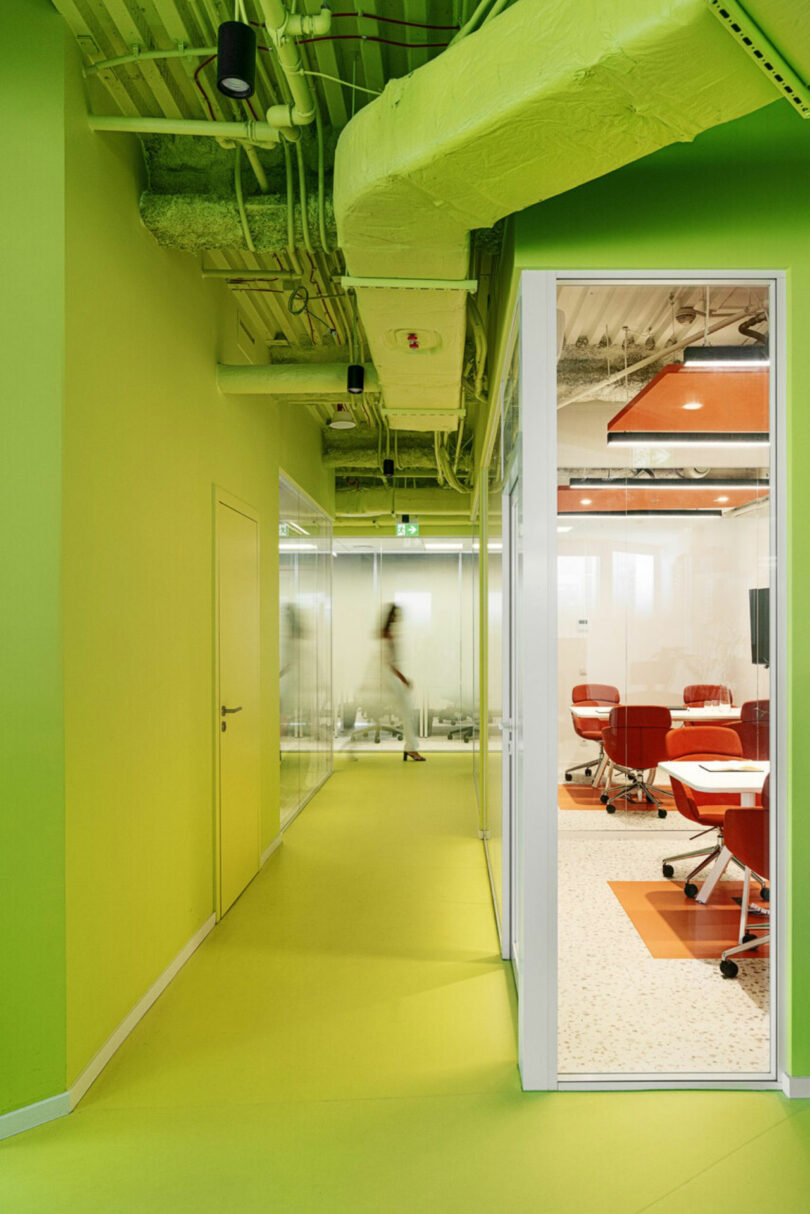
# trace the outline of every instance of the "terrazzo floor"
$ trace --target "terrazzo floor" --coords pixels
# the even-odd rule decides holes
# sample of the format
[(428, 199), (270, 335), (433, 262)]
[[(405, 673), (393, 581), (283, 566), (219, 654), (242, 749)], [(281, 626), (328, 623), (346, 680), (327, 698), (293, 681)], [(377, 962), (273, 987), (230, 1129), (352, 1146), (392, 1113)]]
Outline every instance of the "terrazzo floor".
[[(559, 1070), (566, 1079), (587, 1075), (633, 1075), (757, 1074), (770, 1071), (769, 960), (746, 957), (736, 980), (723, 979), (716, 960), (669, 960), (653, 958), (607, 882), (612, 881), (661, 881), (661, 858), (699, 845), (689, 841), (692, 833), (673, 809), (664, 820), (654, 814), (621, 809), (609, 817), (601, 811), (563, 810), (559, 812)], [(675, 879), (684, 880), (690, 862), (675, 864)], [(738, 879), (738, 870), (723, 879)]]

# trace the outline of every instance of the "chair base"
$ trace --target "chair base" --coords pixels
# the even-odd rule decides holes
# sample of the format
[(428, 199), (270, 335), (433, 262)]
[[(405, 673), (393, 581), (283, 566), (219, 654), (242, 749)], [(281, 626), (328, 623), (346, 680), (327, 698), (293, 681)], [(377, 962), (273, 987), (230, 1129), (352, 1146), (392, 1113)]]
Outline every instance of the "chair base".
[[(746, 867), (744, 881), (738, 944), (722, 952), (719, 969), (723, 977), (728, 979), (736, 977), (739, 971), (737, 965), (731, 958), (770, 943), (770, 932), (769, 923), (749, 923), (750, 887), (752, 874), (759, 883), (762, 879)], [(765, 931), (762, 937), (755, 935), (756, 931)], [(759, 912), (769, 916), (769, 910)]]
[(600, 799), (605, 806), (608, 813), (614, 813), (616, 809), (616, 803), (621, 800), (629, 801), (634, 793), (639, 802), (646, 801), (650, 807), (655, 806), (659, 817), (666, 817), (667, 813), (660, 798), (664, 796), (673, 797), (672, 791), (654, 785), (651, 780), (646, 780), (644, 771), (619, 768), (629, 777), (629, 782), (615, 790), (609, 788), (602, 794)]

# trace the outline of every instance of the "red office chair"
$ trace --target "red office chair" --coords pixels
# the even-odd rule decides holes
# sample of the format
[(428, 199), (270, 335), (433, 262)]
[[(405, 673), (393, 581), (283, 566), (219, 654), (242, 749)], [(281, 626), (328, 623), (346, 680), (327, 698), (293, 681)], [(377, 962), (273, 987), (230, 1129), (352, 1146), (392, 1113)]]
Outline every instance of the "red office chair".
[[(599, 744), (599, 754), (595, 761), (591, 760), (571, 767), (565, 771), (565, 780), (570, 781), (574, 771), (585, 769), (586, 776), (590, 776), (593, 768), (599, 770), (603, 757), (602, 734), (603, 722), (596, 718), (582, 718), (572, 717), (575, 732), (582, 738)], [(610, 706), (618, 704), (620, 700), (619, 690), (612, 685), (592, 684), (583, 684), (574, 686), (571, 695), (572, 704), (578, 706)]]
[[(769, 775), (762, 789), (762, 807), (730, 809), (726, 814), (725, 827), (725, 842), (745, 871), (738, 944), (721, 953), (720, 970), (724, 978), (735, 978), (738, 973), (738, 967), (731, 957), (756, 948), (770, 941), (769, 920), (766, 913), (766, 919), (749, 921), (750, 885), (752, 872), (760, 880), (768, 878), (769, 872)], [(765, 936), (756, 936), (756, 931), (765, 931)]]
[[(657, 706), (621, 706), (611, 709), (608, 725), (602, 731), (604, 750), (611, 763), (630, 777), (629, 783), (614, 790), (609, 788), (600, 798), (609, 813), (615, 813), (617, 801), (621, 799), (628, 801), (634, 792), (649, 803), (657, 806), (658, 816), (664, 818), (668, 814), (656, 793), (671, 795), (667, 790), (656, 787), (652, 782), (657, 765), (666, 757), (666, 737), (671, 728), (671, 717), (669, 709)], [(651, 774), (648, 781), (644, 775), (648, 770)]]
[(695, 684), (685, 686), (683, 694), (684, 703), (686, 707), (704, 707), (707, 700), (719, 700), (725, 703), (732, 704), (733, 700), (731, 689), (723, 685)]
[(768, 700), (756, 700), (743, 703), (739, 722), (733, 722), (728, 726), (737, 733), (741, 740), (743, 757), (755, 760), (769, 760), (770, 725)]
[[(728, 798), (718, 794), (701, 793), (686, 787), (673, 777), (671, 783), (677, 809), (687, 819), (705, 828), (696, 835), (717, 831), (714, 843), (709, 847), (665, 858), (662, 863), (663, 876), (668, 879), (674, 876), (673, 862), (682, 859), (705, 857), (688, 875), (683, 889), (687, 897), (695, 898), (699, 891), (693, 879), (718, 857), (723, 845), (723, 825), (727, 809), (739, 806), (739, 799), (734, 804)], [(688, 730), (674, 729), (667, 734), (665, 745), (667, 759), (695, 761), (742, 758), (742, 746), (738, 735), (728, 727), (708, 726), (694, 726)]]

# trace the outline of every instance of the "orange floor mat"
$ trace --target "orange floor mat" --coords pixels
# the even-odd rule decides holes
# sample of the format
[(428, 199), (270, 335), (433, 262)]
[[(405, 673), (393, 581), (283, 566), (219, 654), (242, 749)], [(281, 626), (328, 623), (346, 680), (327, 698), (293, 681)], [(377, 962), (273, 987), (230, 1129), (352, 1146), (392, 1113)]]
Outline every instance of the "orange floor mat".
[[(721, 882), (708, 903), (703, 905), (685, 897), (681, 885), (671, 882), (612, 881), (608, 883), (652, 956), (658, 959), (718, 959), (723, 950), (737, 943), (740, 909), (738, 900), (742, 892), (742, 882)], [(766, 944), (749, 955), (760, 958), (769, 956)], [(752, 905), (766, 905), (753, 898)]]
[[(589, 785), (581, 785), (570, 783), (558, 784), (558, 809), (563, 810), (599, 810), (606, 814), (605, 806), (600, 802), (600, 796), (605, 790), (603, 785), (596, 789)], [(646, 813), (655, 812), (655, 807), (643, 802), (620, 800), (617, 804), (618, 811), (640, 811)], [(665, 807), (670, 811), (674, 810), (674, 803), (668, 797), (664, 802)]]
[(589, 785), (581, 785), (570, 783), (566, 783), (558, 785), (558, 806), (560, 810), (579, 809), (590, 810), (599, 809), (604, 812), (604, 808), (599, 799), (602, 789), (595, 789)]

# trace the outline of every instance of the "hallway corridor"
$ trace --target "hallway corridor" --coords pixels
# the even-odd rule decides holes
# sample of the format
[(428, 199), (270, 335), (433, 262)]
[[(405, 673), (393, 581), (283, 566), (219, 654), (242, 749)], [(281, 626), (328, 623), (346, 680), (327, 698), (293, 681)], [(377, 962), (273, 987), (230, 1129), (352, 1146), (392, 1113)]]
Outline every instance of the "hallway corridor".
[[(515, 1009), (510, 975), (498, 955), (483, 854), (476, 833), (469, 756), (432, 755), (427, 766), (403, 765), (393, 755), (362, 755), (358, 762), (339, 759), (335, 775), (288, 830), (285, 843), (128, 1039), (73, 1115), (0, 1144), (0, 1208), (12, 1214), (253, 1214), (261, 1212), (446, 1212), (735, 1210), (761, 1209), (764, 1178), (770, 1176), (769, 1206), (788, 1212), (805, 1209), (810, 1180), (810, 1107), (772, 1093), (521, 1094), (515, 1058)], [(611, 1204), (602, 1195), (610, 1174)]]

